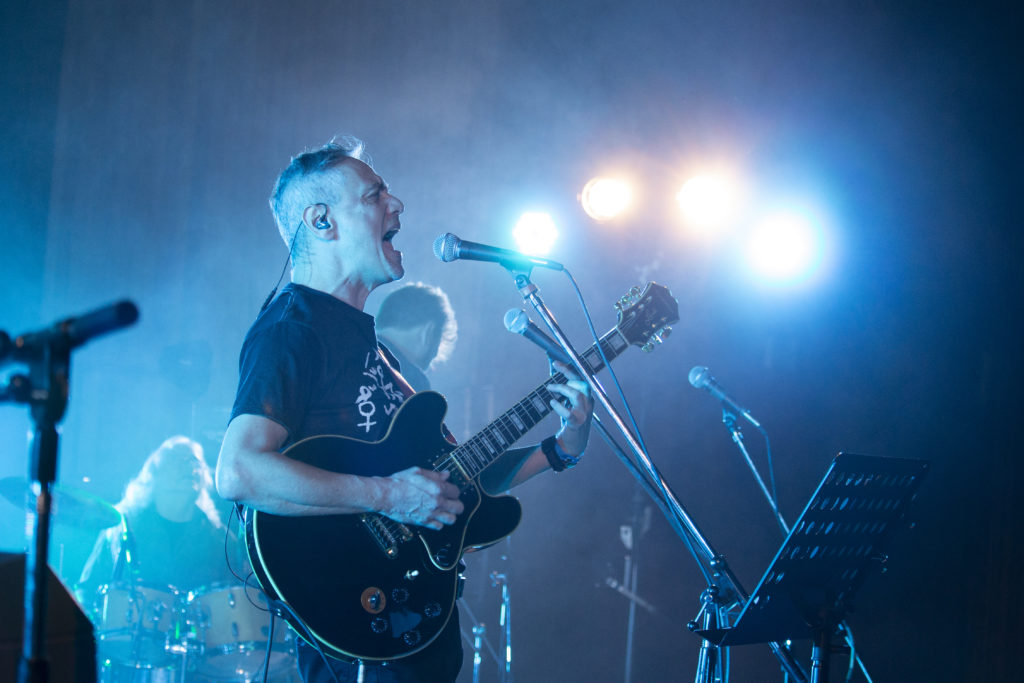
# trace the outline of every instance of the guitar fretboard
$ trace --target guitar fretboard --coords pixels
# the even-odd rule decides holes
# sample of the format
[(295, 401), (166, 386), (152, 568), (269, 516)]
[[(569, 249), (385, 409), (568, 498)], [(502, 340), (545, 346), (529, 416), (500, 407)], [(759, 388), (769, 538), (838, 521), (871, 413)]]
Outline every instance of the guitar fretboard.
[[(532, 428), (554, 410), (549, 406), (552, 399), (563, 399), (561, 395), (550, 391), (549, 387), (555, 384), (565, 384), (568, 380), (562, 373), (556, 373), (483, 429), (451, 452), (439, 464), (438, 469), (450, 469), (451, 459), (472, 479), (477, 476)], [(621, 354), (630, 344), (615, 327), (599, 339), (600, 348), (609, 361)], [(592, 373), (599, 371), (605, 364), (596, 343), (580, 356), (586, 368)]]

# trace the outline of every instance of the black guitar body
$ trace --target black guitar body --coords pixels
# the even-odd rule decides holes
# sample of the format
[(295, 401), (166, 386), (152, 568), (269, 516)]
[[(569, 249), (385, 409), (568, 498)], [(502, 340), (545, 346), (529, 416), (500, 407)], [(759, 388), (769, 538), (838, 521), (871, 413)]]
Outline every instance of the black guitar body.
[[(557, 372), (485, 428), (456, 447), (443, 438), (442, 424), (447, 408), (444, 398), (433, 392), (416, 393), (400, 406), (384, 439), (371, 443), (338, 436), (317, 436), (298, 442), (285, 451), (285, 455), (325, 470), (365, 476), (387, 476), (413, 466), (450, 473), (450, 481), (459, 487), (465, 510), (454, 524), (439, 531), (402, 525), (380, 515), (364, 514), (311, 517), (286, 517), (246, 510), (246, 544), (251, 564), (266, 594), (291, 608), (280, 612), (301, 636), (330, 655), (345, 659), (378, 660), (398, 659), (423, 649), (444, 629), (455, 606), (459, 561), (465, 549), (493, 544), (511, 533), (521, 520), (521, 504), (512, 496), (489, 496), (478, 485), (480, 474), (552, 411), (550, 403), (563, 398), (548, 388), (568, 380)], [(678, 304), (665, 287), (651, 282), (642, 289), (635, 287), (616, 303), (619, 323), (581, 356), (582, 363), (593, 373), (633, 344), (649, 350), (671, 330), (666, 326), (678, 320)]]
[(371, 443), (339, 436), (317, 436), (298, 442), (285, 451), (285, 455), (326, 470), (364, 476), (386, 476), (415, 465), (428, 470), (449, 469), (452, 483), (460, 487), (465, 510), (456, 523), (439, 531), (400, 524), (376, 514), (291, 517), (246, 510), (246, 547), (259, 581), (271, 598), (287, 603), (302, 619), (286, 612), (282, 613), (299, 635), (332, 656), (349, 659), (378, 660), (401, 658), (423, 649), (444, 629), (455, 606), (459, 562), (464, 548), (491, 545), (512, 532), (521, 520), (521, 505), (513, 496), (489, 496), (458, 467), (442, 466), (454, 446), (443, 437), (442, 424), (447, 408), (446, 400), (434, 391), (415, 394), (399, 408), (384, 439)]

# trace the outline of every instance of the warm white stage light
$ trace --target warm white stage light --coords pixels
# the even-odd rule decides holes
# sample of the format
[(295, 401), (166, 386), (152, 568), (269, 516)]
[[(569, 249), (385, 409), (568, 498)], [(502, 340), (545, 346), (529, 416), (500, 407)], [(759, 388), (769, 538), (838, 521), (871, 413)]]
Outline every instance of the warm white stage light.
[(525, 212), (520, 218), (514, 227), (513, 234), (518, 250), (524, 253), (536, 256), (542, 256), (548, 254), (558, 237), (558, 231), (553, 220), (549, 214), (541, 212)]
[(676, 199), (688, 226), (698, 232), (709, 232), (724, 228), (734, 216), (739, 202), (739, 192), (734, 181), (722, 174), (703, 173), (695, 176), (686, 181), (676, 195)]
[(623, 180), (603, 177), (596, 177), (587, 182), (580, 195), (580, 202), (585, 212), (593, 219), (599, 221), (605, 221), (619, 216), (630, 207), (633, 197), (632, 190), (629, 184)]

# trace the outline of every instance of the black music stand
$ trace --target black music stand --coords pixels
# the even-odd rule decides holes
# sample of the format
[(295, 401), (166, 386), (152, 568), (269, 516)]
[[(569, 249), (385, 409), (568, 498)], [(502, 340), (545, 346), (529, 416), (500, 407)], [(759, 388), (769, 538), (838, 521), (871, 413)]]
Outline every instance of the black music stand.
[(850, 609), (852, 598), (865, 579), (873, 562), (885, 562), (888, 543), (915, 496), (928, 468), (928, 461), (840, 453), (833, 461), (820, 484), (732, 627), (695, 631), (715, 645), (725, 646), (813, 638), (812, 665), (812, 683), (824, 683), (827, 679), (832, 636)]

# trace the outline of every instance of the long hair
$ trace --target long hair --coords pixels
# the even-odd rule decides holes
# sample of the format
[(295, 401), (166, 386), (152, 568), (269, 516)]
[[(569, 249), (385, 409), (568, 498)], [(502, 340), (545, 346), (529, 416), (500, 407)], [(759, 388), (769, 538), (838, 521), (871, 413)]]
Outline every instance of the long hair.
[(184, 436), (178, 435), (167, 439), (153, 452), (149, 455), (138, 473), (127, 484), (121, 501), (115, 506), (122, 514), (139, 512), (153, 504), (154, 494), (155, 473), (167, 457), (186, 455), (193, 457), (197, 462), (201, 479), (201, 487), (195, 504), (216, 528), (220, 528), (222, 524), (219, 513), (214, 505), (210, 492), (213, 486), (213, 477), (211, 469), (204, 458), (202, 445)]

